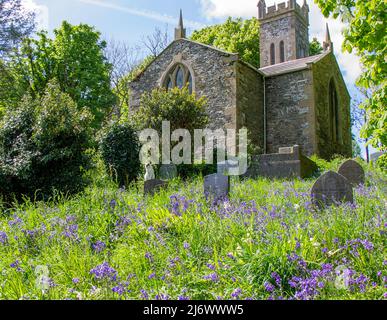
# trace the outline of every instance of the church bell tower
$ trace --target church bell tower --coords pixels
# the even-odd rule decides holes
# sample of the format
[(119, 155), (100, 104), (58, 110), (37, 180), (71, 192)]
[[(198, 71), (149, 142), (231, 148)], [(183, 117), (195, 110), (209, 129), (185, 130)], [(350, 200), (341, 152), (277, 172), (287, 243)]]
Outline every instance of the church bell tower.
[(258, 4), (258, 17), (260, 24), (260, 68), (272, 65), (302, 58), (309, 56), (309, 7), (306, 0), (304, 0), (301, 7), (296, 0), (291, 0), (268, 7), (266, 5), (265, 0), (260, 0)]

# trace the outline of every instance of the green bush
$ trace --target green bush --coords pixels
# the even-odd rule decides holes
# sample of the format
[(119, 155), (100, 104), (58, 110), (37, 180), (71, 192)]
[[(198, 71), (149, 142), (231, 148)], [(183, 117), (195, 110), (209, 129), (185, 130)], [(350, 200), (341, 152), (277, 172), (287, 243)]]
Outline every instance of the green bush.
[(82, 171), (91, 167), (91, 160), (87, 153), (90, 143), (88, 128), (90, 121), (90, 116), (86, 113), (78, 111), (77, 106), (68, 95), (61, 92), (56, 82), (52, 81), (48, 85), (44, 96), (40, 99), (34, 100), (29, 97), (24, 98), (16, 110), (7, 112), (0, 127), (0, 192), (7, 200), (14, 196), (19, 199), (23, 196), (45, 199), (53, 194), (54, 190), (66, 193), (74, 193), (80, 191), (86, 182)]
[(125, 123), (122, 124), (116, 123), (109, 127), (107, 131), (103, 136), (100, 143), (100, 148), (106, 169), (110, 175), (115, 177), (120, 186), (126, 186), (138, 177), (141, 169), (141, 165), (139, 157), (140, 146), (136, 132), (129, 124)]
[(161, 137), (163, 121), (170, 121), (171, 125), (171, 132), (177, 129), (186, 129), (192, 133), (194, 129), (200, 129), (205, 128), (208, 123), (208, 116), (206, 113), (207, 100), (203, 97), (196, 100), (195, 94), (190, 94), (187, 88), (180, 89), (174, 88), (170, 90), (160, 89), (156, 89), (149, 93), (146, 93), (142, 96), (139, 109), (133, 116), (132, 120), (137, 130), (152, 128), (157, 131)]

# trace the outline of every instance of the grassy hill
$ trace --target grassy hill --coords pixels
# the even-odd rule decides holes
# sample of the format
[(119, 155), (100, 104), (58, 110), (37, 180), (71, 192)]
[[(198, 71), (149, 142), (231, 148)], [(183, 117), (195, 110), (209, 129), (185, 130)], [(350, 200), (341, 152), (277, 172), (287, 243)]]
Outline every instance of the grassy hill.
[[(367, 184), (355, 189), (355, 204), (315, 211), (310, 202), (310, 188), (315, 180), (271, 181), (264, 179), (239, 181), (233, 178), (229, 202), (208, 203), (203, 196), (201, 177), (185, 182), (174, 180), (166, 191), (152, 197), (143, 197), (140, 183), (126, 190), (119, 190), (101, 170), (93, 175), (93, 184), (83, 193), (70, 199), (60, 196), (47, 203), (31, 203), (17, 204), (11, 209), (2, 206), (0, 218), (0, 299), (381, 299), (386, 298), (387, 262), (386, 245), (387, 177), (375, 169), (367, 168)], [(321, 171), (338, 168), (339, 160), (329, 163), (318, 160)]]

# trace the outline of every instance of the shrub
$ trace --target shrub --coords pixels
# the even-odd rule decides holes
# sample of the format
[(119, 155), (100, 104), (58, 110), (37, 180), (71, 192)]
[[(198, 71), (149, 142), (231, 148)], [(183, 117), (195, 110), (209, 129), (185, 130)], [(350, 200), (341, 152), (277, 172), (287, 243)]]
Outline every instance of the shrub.
[(136, 132), (128, 123), (119, 124), (118, 122), (109, 127), (107, 131), (102, 137), (100, 145), (101, 152), (105, 165), (106, 169), (110, 175), (114, 175), (120, 186), (124, 186), (127, 185), (138, 177), (141, 167), (139, 156), (140, 146)]
[(195, 94), (190, 94), (187, 88), (180, 89), (178, 88), (174, 88), (169, 90), (161, 89), (156, 89), (142, 96), (139, 109), (134, 115), (132, 120), (136, 128), (140, 130), (149, 128), (157, 130), (161, 137), (162, 127), (162, 121), (170, 121), (171, 125), (171, 132), (177, 129), (188, 129), (191, 133), (195, 129), (203, 129), (208, 123), (208, 117), (206, 113), (207, 100), (203, 97), (196, 99)]
[(87, 113), (78, 111), (77, 106), (68, 95), (61, 92), (56, 82), (52, 81), (48, 85), (42, 99), (34, 100), (29, 97), (24, 98), (16, 110), (7, 112), (0, 128), (0, 183), (0, 191), (7, 199), (13, 195), (19, 198), (23, 195), (30, 197), (36, 196), (43, 199), (52, 195), (54, 190), (67, 193), (74, 193), (80, 191), (86, 182), (83, 175), (83, 170), (91, 167), (91, 160), (87, 153), (90, 143), (89, 126), (90, 118)]

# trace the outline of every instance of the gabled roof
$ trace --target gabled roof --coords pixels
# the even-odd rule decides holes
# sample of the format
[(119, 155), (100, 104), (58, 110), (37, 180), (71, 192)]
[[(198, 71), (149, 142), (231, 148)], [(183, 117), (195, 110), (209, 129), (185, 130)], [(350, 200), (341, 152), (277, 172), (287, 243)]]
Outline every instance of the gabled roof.
[(158, 56), (154, 58), (154, 60), (147, 65), (140, 73), (133, 78), (131, 82), (134, 82), (138, 80), (142, 75), (149, 67), (151, 65), (156, 61), (159, 56), (160, 56), (172, 46), (179, 42), (186, 42), (195, 44), (217, 52), (223, 55), (228, 56), (232, 56), (236, 58), (234, 59), (240, 60), (239, 57), (238, 53), (233, 53), (222, 50), (215, 47), (198, 42), (189, 39), (183, 38), (179, 39), (177, 39), (171, 42)]
[(261, 68), (258, 70), (261, 72), (267, 77), (269, 77), (283, 74), (298, 71), (303, 70), (308, 68), (308, 64), (312, 64), (317, 62), (323, 58), (331, 52), (329, 51), (324, 53), (317, 55), (299, 59), (273, 65)]

